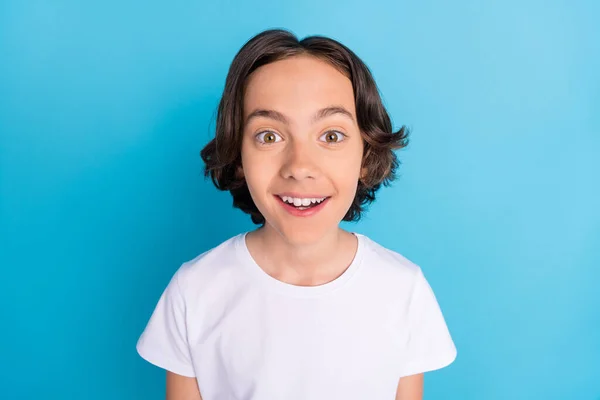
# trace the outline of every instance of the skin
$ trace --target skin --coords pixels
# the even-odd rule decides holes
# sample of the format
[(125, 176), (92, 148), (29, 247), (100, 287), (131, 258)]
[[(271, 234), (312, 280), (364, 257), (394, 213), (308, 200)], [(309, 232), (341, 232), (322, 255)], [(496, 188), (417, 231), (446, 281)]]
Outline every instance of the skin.
[[(353, 260), (358, 244), (355, 236), (338, 226), (354, 200), (359, 179), (368, 172), (362, 168), (363, 140), (357, 122), (352, 83), (348, 78), (328, 63), (310, 56), (302, 55), (275, 62), (259, 68), (248, 77), (244, 100), (244, 124), (242, 150), (242, 167), (239, 173), (244, 176), (253, 200), (266, 221), (265, 226), (247, 234), (247, 246), (252, 256), (264, 271), (279, 280), (293, 285), (308, 286), (319, 285), (332, 281), (343, 273)], [(291, 215), (284, 209), (276, 195), (290, 192), (308, 195), (299, 197), (330, 197), (322, 210), (312, 217), (299, 217)], [(196, 380), (167, 372), (167, 400), (201, 400)], [(423, 373), (399, 379), (396, 400), (422, 400)]]
[[(249, 234), (247, 245), (252, 255), (266, 272), (278, 279), (294, 285), (317, 285), (333, 280), (345, 270), (352, 260), (357, 246), (356, 238), (338, 226), (353, 201), (361, 171), (363, 141), (356, 120), (352, 85), (349, 79), (328, 64), (312, 57), (302, 56), (282, 60), (259, 68), (248, 79), (244, 102), (245, 127), (242, 148), (242, 170), (254, 203), (266, 220), (265, 226)], [(298, 217), (290, 215), (281, 205), (275, 195), (287, 192), (331, 197), (323, 209), (313, 217)], [(257, 110), (273, 110), (285, 118), (285, 122), (266, 116), (248, 117)], [(337, 112), (315, 121), (316, 113), (328, 107), (339, 107), (349, 114)]]
[(179, 375), (169, 371), (167, 371), (166, 384), (166, 400), (202, 400), (196, 378), (192, 378)]

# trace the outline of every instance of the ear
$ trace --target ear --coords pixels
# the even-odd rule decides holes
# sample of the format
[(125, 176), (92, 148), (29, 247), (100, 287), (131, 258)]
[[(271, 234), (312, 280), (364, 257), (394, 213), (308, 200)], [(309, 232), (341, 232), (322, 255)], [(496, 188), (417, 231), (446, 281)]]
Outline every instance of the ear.
[(372, 147), (368, 146), (365, 151), (362, 160), (362, 165), (359, 180), (364, 183), (364, 181), (367, 177), (369, 172), (367, 167), (366, 166), (366, 162), (369, 157), (371, 153), (371, 148)]
[(242, 165), (239, 165), (236, 170), (235, 177), (238, 179), (244, 179), (245, 177), (245, 176)]
[(365, 178), (368, 176), (368, 171), (367, 167), (363, 167), (362, 166), (360, 175), (359, 180), (364, 183)]

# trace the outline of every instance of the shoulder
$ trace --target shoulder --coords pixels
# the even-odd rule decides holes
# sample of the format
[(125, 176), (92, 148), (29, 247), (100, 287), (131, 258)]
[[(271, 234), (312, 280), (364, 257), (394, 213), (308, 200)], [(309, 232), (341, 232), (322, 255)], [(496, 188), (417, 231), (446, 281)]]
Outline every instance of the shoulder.
[(404, 290), (410, 292), (415, 283), (423, 279), (423, 273), (420, 266), (399, 252), (386, 247), (365, 235), (361, 235), (364, 247), (363, 264), (363, 269), (368, 277), (376, 280), (384, 286), (389, 286), (391, 290), (396, 290), (401, 287)]
[(415, 276), (421, 273), (421, 267), (409, 259), (399, 252), (383, 246), (374, 240), (365, 235), (361, 235), (364, 244), (365, 258), (366, 262), (378, 268), (393, 274), (398, 274), (406, 276)]
[(239, 234), (228, 239), (216, 246), (183, 263), (176, 272), (174, 277), (180, 290), (185, 297), (198, 293), (206, 293), (209, 288), (213, 288), (217, 289), (228, 282), (232, 283), (235, 281), (234, 277), (239, 275), (240, 264), (238, 256), (238, 246), (243, 234)]

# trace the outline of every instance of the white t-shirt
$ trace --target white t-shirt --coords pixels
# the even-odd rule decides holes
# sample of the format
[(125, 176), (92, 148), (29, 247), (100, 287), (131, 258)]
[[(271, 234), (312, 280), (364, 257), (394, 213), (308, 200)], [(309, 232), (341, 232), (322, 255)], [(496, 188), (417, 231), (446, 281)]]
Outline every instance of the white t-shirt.
[(358, 248), (352, 263), (343, 274), (331, 282), (318, 286), (296, 286), (282, 282), (270, 276), (255, 263), (248, 250), (243, 233), (183, 264), (174, 275), (161, 297), (137, 345), (138, 354), (151, 363), (180, 375), (196, 378), (203, 400), (354, 400), (394, 400), (400, 377), (442, 368), (453, 362), (457, 352), (436, 299), (420, 268), (399, 254), (383, 247), (364, 235), (357, 234)]

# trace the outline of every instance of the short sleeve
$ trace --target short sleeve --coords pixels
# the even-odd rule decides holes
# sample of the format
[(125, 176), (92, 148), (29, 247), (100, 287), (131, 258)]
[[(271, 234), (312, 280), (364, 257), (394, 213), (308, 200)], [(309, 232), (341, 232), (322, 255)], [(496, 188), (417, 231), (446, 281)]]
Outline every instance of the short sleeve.
[(147, 361), (157, 366), (180, 375), (190, 377), (195, 377), (190, 355), (187, 339), (186, 324), (186, 306), (178, 281), (179, 270), (173, 277), (162, 294), (155, 308), (145, 329), (139, 339), (136, 348), (139, 355)]
[(410, 301), (408, 313), (408, 324), (409, 332), (406, 351), (401, 376), (407, 376), (435, 370), (448, 366), (456, 359), (457, 351), (436, 298), (428, 282), (419, 267)]

